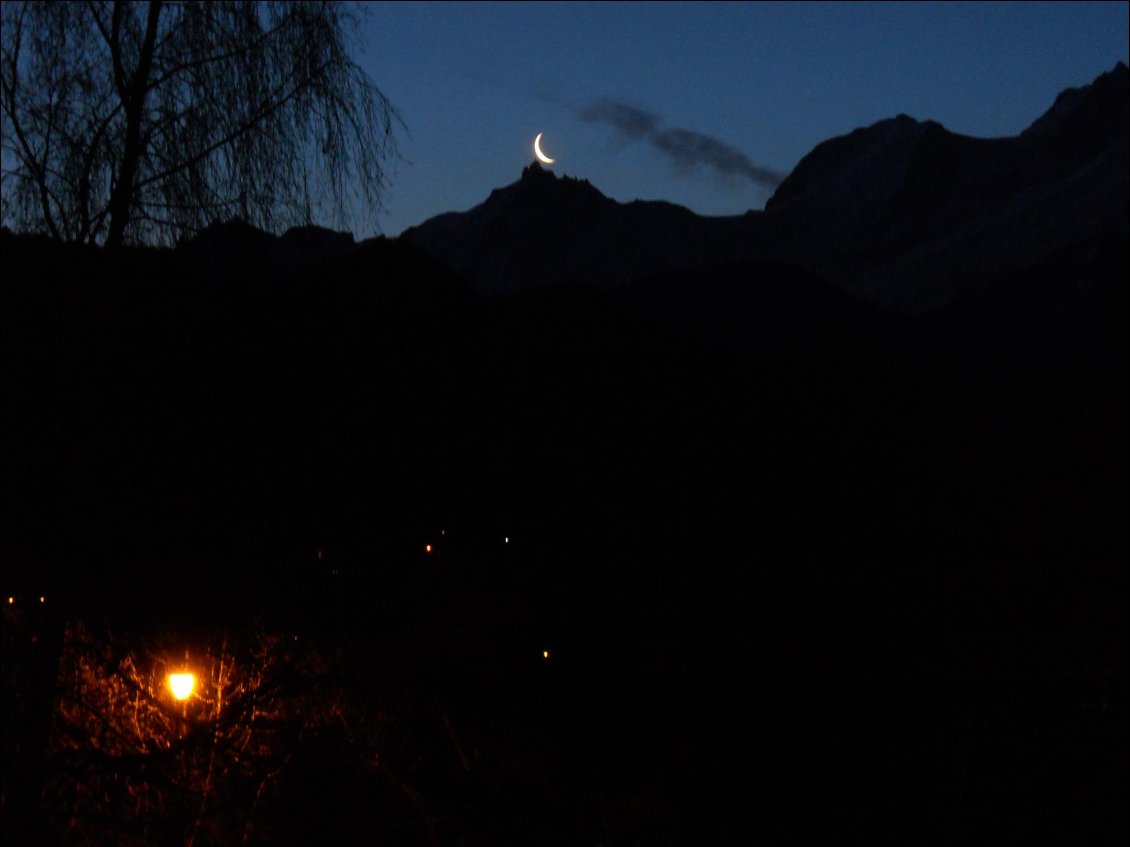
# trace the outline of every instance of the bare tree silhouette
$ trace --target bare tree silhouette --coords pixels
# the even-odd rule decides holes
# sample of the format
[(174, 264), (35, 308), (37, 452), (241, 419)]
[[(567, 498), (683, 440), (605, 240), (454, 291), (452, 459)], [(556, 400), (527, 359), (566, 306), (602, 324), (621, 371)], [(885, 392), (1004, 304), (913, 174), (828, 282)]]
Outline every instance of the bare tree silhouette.
[(351, 40), (362, 12), (336, 2), (139, 2), (90, 0), (58, 3), (15, 2), (2, 4), (0, 67), (3, 220), (19, 228), (45, 232), (64, 240), (117, 246), (126, 243), (170, 244), (214, 221), (237, 216), (265, 229), (326, 219), (340, 222), (375, 221), (388, 185), (388, 163), (396, 158), (395, 129), (403, 124), (391, 103), (350, 57)]

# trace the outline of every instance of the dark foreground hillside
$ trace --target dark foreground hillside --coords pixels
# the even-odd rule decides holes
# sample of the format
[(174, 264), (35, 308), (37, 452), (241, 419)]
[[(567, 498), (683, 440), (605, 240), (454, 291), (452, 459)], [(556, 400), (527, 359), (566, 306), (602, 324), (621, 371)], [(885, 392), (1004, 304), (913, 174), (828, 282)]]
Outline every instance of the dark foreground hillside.
[[(650, 280), (604, 295), (579, 285), (486, 299), (408, 245), (378, 239), (314, 264), (269, 264), (247, 244), (217, 251), (127, 252), (119, 257), (3, 234), (3, 399), (4, 725), (4, 836), (36, 843), (118, 843), (431, 844), (926, 843), (1120, 842), (1127, 834), (1127, 246), (1124, 238), (1003, 277), (928, 319), (897, 318), (856, 302), (807, 274), (779, 265), (740, 265)], [(247, 711), (216, 709), (216, 725), (181, 717), (140, 681), (188, 645), (255, 671), (234, 689)], [(144, 694), (155, 729), (137, 719)]]

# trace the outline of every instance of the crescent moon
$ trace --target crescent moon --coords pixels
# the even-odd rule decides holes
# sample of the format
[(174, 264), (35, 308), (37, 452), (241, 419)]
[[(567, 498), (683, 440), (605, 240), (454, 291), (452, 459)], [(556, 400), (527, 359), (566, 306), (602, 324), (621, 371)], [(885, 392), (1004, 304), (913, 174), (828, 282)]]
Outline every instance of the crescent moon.
[(546, 156), (540, 148), (540, 140), (543, 133), (538, 133), (534, 142), (534, 151), (538, 160), (546, 164), (552, 164), (555, 160)]

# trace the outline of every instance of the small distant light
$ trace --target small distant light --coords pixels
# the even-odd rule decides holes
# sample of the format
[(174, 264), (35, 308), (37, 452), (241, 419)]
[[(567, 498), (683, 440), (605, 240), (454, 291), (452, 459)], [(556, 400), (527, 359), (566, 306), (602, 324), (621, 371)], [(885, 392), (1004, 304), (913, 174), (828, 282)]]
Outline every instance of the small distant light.
[(189, 673), (176, 673), (168, 675), (168, 683), (175, 699), (180, 700), (185, 700), (191, 695), (195, 685), (195, 678), (193, 674)]
[(548, 650), (542, 650), (542, 658), (548, 660), (550, 656), (550, 654)]
[(426, 544), (425, 547), (425, 553), (430, 554), (432, 553), (433, 549), (432, 545), (430, 544)]
[(14, 604), (14, 597), (10, 595), (7, 599), (8, 604), (10, 605)]
[(446, 529), (441, 529), (441, 536), (446, 536)]
[(506, 536), (504, 538), (504, 543), (507, 544), (509, 543), (509, 538), (510, 537)]
[(316, 557), (319, 561), (323, 559), (323, 551), (321, 550), (317, 550), (316, 553)]
[(45, 596), (40, 595), (42, 596), (39, 597), (39, 601), (41, 604), (45, 603)]

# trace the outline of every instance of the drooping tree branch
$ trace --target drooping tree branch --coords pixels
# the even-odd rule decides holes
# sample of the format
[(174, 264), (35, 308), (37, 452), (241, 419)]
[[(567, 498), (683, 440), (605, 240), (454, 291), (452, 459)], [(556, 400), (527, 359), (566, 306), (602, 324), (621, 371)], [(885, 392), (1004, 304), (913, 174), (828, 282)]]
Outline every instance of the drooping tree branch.
[(389, 183), (385, 163), (396, 158), (395, 128), (400, 122), (395, 109), (349, 57), (346, 46), (352, 14), (336, 1), (192, 3), (83, 0), (75, 3), (3, 3), (1, 72), (4, 158), (3, 215), (5, 223), (79, 241), (172, 243), (219, 218), (241, 215), (260, 227), (310, 222), (323, 214), (336, 221), (375, 220)]

